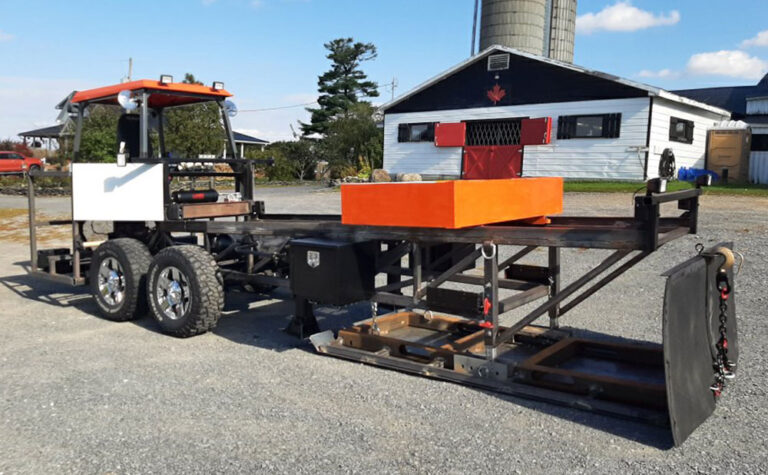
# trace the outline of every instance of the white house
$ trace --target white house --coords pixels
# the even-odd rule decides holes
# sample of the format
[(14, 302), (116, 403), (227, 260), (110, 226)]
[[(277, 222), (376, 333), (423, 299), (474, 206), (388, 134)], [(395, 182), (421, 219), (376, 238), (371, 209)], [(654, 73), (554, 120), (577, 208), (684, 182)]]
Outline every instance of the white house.
[(672, 149), (678, 166), (704, 168), (707, 128), (731, 116), (728, 111), (640, 83), (501, 46), (493, 46), (459, 64), (384, 105), (384, 168), (391, 173), (419, 173), (428, 178), (500, 178), (516, 176), (563, 176), (568, 178), (641, 180), (658, 176), (659, 161), (665, 149)]

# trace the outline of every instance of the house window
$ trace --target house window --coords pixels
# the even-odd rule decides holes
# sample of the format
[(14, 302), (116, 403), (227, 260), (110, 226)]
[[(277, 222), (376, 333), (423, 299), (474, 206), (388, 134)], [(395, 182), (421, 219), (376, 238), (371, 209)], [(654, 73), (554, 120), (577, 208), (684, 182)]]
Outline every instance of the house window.
[(473, 121), (467, 122), (466, 129), (466, 146), (474, 146), (519, 145), (520, 139), (521, 119), (506, 119), (504, 120), (495, 120)]
[(621, 114), (618, 113), (614, 114), (577, 115), (569, 116), (560, 116), (558, 119), (558, 139), (595, 138), (616, 138), (620, 136)]
[(752, 136), (751, 151), (768, 151), (768, 134), (758, 134)]
[(435, 123), (413, 123), (411, 124), (399, 124), (398, 129), (398, 142), (434, 142), (434, 137)]
[(674, 117), (670, 117), (670, 121), (669, 140), (672, 141), (689, 144), (693, 143), (694, 122)]

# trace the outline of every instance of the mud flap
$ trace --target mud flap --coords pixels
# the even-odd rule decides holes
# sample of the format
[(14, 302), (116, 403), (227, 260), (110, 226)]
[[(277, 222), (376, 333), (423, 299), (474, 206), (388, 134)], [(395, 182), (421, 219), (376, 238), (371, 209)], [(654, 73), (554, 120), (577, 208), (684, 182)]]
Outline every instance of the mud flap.
[[(723, 256), (701, 254), (664, 273), (667, 278), (663, 312), (663, 344), (667, 398), (671, 429), (675, 445), (680, 446), (694, 430), (711, 415), (715, 408), (716, 399), (710, 387), (714, 382), (713, 357), (718, 336), (719, 318), (719, 292), (716, 285), (715, 277), (724, 260)], [(735, 363), (738, 353), (734, 297), (732, 289), (728, 307), (729, 359)], [(733, 274), (730, 268), (728, 274), (730, 284), (733, 289)], [(731, 243), (719, 245), (732, 248)]]

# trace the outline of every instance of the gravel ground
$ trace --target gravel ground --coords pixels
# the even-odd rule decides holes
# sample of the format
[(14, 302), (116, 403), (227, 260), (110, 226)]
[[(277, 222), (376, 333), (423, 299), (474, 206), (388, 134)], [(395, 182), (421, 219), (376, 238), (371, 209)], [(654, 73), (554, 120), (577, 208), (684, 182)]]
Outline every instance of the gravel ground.
[[(694, 254), (694, 244), (733, 240), (748, 262), (736, 282), (741, 350), (740, 373), (723, 397), (714, 415), (679, 448), (670, 449), (670, 436), (661, 429), (536, 402), (532, 402), (322, 356), (279, 331), (287, 324), (292, 304), (277, 300), (253, 300), (246, 294), (229, 294), (224, 318), (215, 332), (185, 340), (163, 336), (150, 318), (117, 324), (97, 318), (95, 305), (84, 291), (30, 279), (23, 272), (29, 253), (21, 243), (4, 242), (0, 262), (0, 391), (0, 473), (101, 472), (127, 473), (292, 472), (559, 473), (680, 472), (765, 473), (768, 469), (768, 431), (765, 390), (768, 380), (763, 343), (768, 337), (765, 321), (768, 253), (768, 199), (705, 196), (702, 201), (700, 236), (690, 236), (669, 244), (565, 317), (563, 324), (626, 337), (660, 341), (661, 325), (662, 272)], [(338, 212), (338, 192), (306, 188), (266, 188), (262, 192), (270, 212)], [(566, 198), (567, 213), (620, 215), (631, 213), (630, 195), (569, 194)], [(563, 254), (564, 279), (574, 278), (605, 253), (571, 249)], [(320, 326), (336, 329), (365, 316), (365, 305), (343, 309), (322, 309)], [(66, 199), (41, 200), (43, 211), (52, 215), (67, 209)], [(0, 197), (0, 207), (24, 207), (23, 198)], [(545, 258), (543, 252), (534, 254), (533, 261)]]

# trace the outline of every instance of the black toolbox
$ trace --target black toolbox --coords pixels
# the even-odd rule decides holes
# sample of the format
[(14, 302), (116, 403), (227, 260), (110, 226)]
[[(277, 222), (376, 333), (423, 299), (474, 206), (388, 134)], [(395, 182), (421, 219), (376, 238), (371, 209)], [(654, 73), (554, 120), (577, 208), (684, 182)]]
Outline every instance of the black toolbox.
[(374, 291), (376, 248), (377, 241), (349, 242), (307, 238), (291, 240), (289, 254), (291, 288), (294, 294), (312, 301), (332, 305), (343, 305), (369, 299)]

